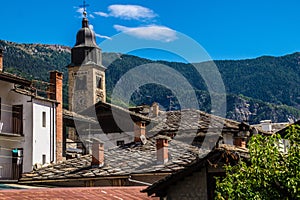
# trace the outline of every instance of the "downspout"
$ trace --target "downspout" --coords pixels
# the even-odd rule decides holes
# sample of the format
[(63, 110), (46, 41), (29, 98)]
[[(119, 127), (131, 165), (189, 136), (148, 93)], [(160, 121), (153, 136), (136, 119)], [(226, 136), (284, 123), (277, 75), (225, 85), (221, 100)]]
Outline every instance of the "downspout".
[(51, 115), (52, 111), (53, 103), (51, 103), (50, 112), (49, 116), (50, 114), (49, 120), (50, 118), (50, 132), (49, 137), (50, 145), (49, 149), (50, 147), (50, 164), (52, 160), (52, 138), (51, 140), (52, 136), (52, 119), (51, 121), (52, 113)]

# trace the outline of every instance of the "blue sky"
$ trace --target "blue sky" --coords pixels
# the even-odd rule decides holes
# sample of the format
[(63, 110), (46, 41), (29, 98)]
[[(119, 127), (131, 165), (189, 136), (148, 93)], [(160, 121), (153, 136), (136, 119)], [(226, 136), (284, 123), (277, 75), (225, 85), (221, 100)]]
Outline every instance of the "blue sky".
[[(99, 44), (107, 38), (113, 38), (116, 34), (121, 33), (144, 40), (170, 44), (178, 39), (177, 32), (182, 33), (198, 42), (208, 53), (214, 59), (238, 59), (251, 58), (266, 55), (280, 56), (300, 50), (300, 1), (294, 0), (279, 1), (247, 0), (187, 0), (183, 1), (169, 0), (88, 0), (89, 7), (87, 8), (90, 22), (98, 36), (96, 40)], [(82, 4), (82, 0), (47, 1), (29, 0), (25, 1), (15, 0), (1, 2), (1, 18), (0, 39), (16, 42), (27, 43), (60, 44), (70, 46), (75, 45), (75, 35), (81, 25), (81, 17), (77, 7)], [(174, 56), (168, 53), (164, 54), (148, 50), (143, 52), (136, 52), (136, 54), (155, 59), (177, 60)], [(193, 61), (198, 61), (195, 57)], [(118, 52), (117, 47), (114, 51)]]

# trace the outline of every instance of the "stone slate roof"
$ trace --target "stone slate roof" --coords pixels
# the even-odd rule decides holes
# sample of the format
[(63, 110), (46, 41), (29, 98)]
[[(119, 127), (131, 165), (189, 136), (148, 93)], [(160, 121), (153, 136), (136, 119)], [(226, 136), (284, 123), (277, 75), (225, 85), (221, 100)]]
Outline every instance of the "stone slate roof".
[(286, 131), (293, 125), (298, 125), (299, 127), (300, 123), (300, 120), (297, 121), (293, 123), (288, 125), (280, 130), (279, 130), (275, 133), (282, 135), (280, 136), (284, 138), (286, 136), (287, 132)]
[(82, 115), (79, 114), (65, 109), (63, 109), (63, 118), (66, 120), (73, 120), (71, 121), (75, 120), (78, 121), (86, 122), (94, 124), (98, 124), (98, 120), (97, 122), (95, 118), (94, 118)]
[(160, 111), (159, 116), (154, 118), (155, 121), (159, 122), (158, 125), (151, 129), (150, 132), (158, 132), (156, 133), (165, 132), (183, 131), (194, 130), (206, 130), (210, 127), (214, 129), (219, 129), (238, 130), (240, 123), (235, 121), (223, 118), (210, 114), (204, 112), (199, 110), (185, 109), (187, 110), (175, 111), (170, 111), (166, 112)]
[(37, 199), (42, 200), (67, 200), (71, 199), (76, 200), (80, 199), (81, 200), (90, 200), (94, 199), (109, 200), (113, 199), (118, 200), (158, 200), (159, 198), (151, 197), (147, 197), (146, 194), (139, 192), (146, 187), (129, 187), (93, 187), (83, 188), (85, 187), (77, 188), (48, 188), (13, 190), (0, 190), (0, 199), (11, 200)]
[(46, 167), (44, 167), (32, 172), (23, 174), (19, 182), (28, 182), (52, 180), (65, 179), (95, 178), (99, 177), (128, 176), (132, 174), (164, 173), (168, 174), (182, 169), (189, 164), (200, 157), (204, 157), (209, 151), (205, 150), (201, 150), (198, 148), (175, 140), (169, 141), (168, 151), (169, 153), (169, 162), (164, 165), (160, 164), (157, 164), (156, 155), (156, 138), (147, 139), (147, 143), (144, 145), (140, 143), (131, 143), (123, 146), (105, 150), (105, 163), (103, 167), (93, 168), (91, 164), (92, 155), (87, 155), (77, 158), (69, 160), (56, 164), (52, 164)]
[(16, 75), (5, 72), (1, 72), (0, 75), (0, 80), (12, 83), (19, 84), (23, 86), (30, 87), (32, 83), (32, 82), (28, 80), (21, 77), (17, 76)]
[[(112, 133), (125, 132), (129, 132), (133, 130), (133, 121), (136, 122), (143, 121), (147, 124), (149, 124), (151, 120), (149, 117), (133, 112), (125, 108), (112, 104), (100, 101), (94, 105), (93, 105), (80, 113), (80, 114), (85, 116), (89, 116), (93, 118), (97, 118), (98, 121), (101, 128), (104, 133)], [(119, 127), (120, 122), (122, 125), (122, 127)]]
[(149, 121), (152, 120), (148, 117), (144, 115), (130, 111), (130, 110), (110, 103), (104, 102), (99, 101), (94, 105), (81, 112), (83, 114), (88, 115), (91, 113), (95, 112), (96, 109), (97, 114), (101, 114), (100, 115), (103, 113), (99, 113), (97, 112), (102, 111), (106, 116), (109, 112), (110, 114), (112, 109), (113, 110), (117, 113), (120, 114), (128, 114), (133, 118), (135, 118), (139, 120)]
[(203, 158), (199, 158), (194, 160), (191, 164), (187, 165), (184, 169), (179, 170), (176, 172), (171, 174), (156, 182), (141, 192), (146, 192), (150, 196), (156, 193), (156, 196), (161, 193), (167, 191), (168, 187), (169, 187), (175, 184), (179, 181), (182, 181), (185, 177), (190, 176), (195, 172), (200, 170), (203, 167), (208, 165), (214, 168), (218, 167), (218, 165), (227, 164), (234, 165), (238, 163), (240, 159), (248, 160), (250, 157), (248, 149), (230, 145), (223, 144), (216, 148), (212, 151)]
[(271, 123), (272, 129), (272, 131), (271, 132), (267, 132), (262, 129), (262, 125), (261, 124), (257, 124), (251, 126), (254, 127), (259, 131), (265, 134), (272, 134), (280, 131), (284, 129), (290, 125), (291, 124), (287, 122), (283, 123), (285, 122), (281, 123)]

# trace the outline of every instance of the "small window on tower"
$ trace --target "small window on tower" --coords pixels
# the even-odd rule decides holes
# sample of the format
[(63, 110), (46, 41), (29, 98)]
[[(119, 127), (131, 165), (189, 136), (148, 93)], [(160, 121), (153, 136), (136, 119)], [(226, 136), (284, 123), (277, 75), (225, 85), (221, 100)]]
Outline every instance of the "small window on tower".
[(102, 84), (102, 77), (101, 76), (97, 76), (96, 79), (96, 84), (98, 89), (103, 89)]
[(43, 165), (46, 164), (46, 155), (44, 153), (42, 156), (42, 163)]
[(121, 140), (117, 141), (117, 146), (123, 146), (124, 144), (124, 140)]
[(46, 112), (42, 112), (42, 127), (46, 127)]

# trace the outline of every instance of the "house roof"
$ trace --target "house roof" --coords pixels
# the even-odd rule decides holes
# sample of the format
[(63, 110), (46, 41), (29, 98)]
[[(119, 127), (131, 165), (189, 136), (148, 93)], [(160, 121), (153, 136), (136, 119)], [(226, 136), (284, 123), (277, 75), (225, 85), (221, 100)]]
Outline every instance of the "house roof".
[(82, 115), (79, 114), (65, 109), (63, 109), (63, 115), (64, 123), (68, 123), (66, 124), (70, 126), (75, 126), (74, 120), (75, 121), (85, 122), (93, 124), (98, 124), (98, 121), (94, 118)]
[[(150, 123), (151, 119), (149, 117), (133, 112), (129, 110), (116, 105), (100, 101), (94, 105), (81, 112), (80, 113), (80, 114), (97, 118), (100, 125), (104, 133), (113, 133), (131, 131), (133, 130), (133, 122), (143, 121), (147, 124)], [(119, 126), (120, 122), (122, 125), (122, 127)]]
[(241, 123), (232, 120), (219, 117), (215, 115), (209, 114), (199, 110), (189, 109), (178, 111), (170, 111), (166, 112), (160, 111), (160, 115), (154, 118), (154, 120), (159, 122), (157, 126), (150, 130), (150, 132), (155, 132), (159, 133), (164, 132), (174, 132), (178, 131), (197, 130), (202, 131), (200, 130), (205, 130), (205, 131), (209, 128), (217, 129), (230, 130), (239, 130), (239, 124)]
[(126, 145), (105, 150), (104, 152), (105, 156), (104, 166), (102, 167), (93, 168), (91, 165), (92, 155), (87, 155), (77, 158), (69, 160), (56, 164), (52, 164), (46, 167), (44, 167), (32, 172), (23, 174), (19, 182), (28, 182), (51, 181), (55, 180), (56, 181), (69, 179), (92, 178), (106, 178), (116, 176), (125, 178), (134, 174), (146, 174), (157, 173), (168, 174), (182, 169), (199, 157), (204, 157), (209, 151), (200, 149), (191, 145), (179, 141), (173, 140), (169, 141), (168, 151), (169, 155), (169, 162), (164, 165), (160, 164), (157, 164), (156, 155), (156, 137), (147, 140), (147, 143), (144, 145), (140, 143), (130, 143)]
[(152, 197), (148, 197), (146, 194), (139, 192), (146, 187), (100, 187), (76, 188), (46, 188), (19, 190), (0, 190), (0, 198), (3, 198), (7, 200), (12, 200), (35, 199), (47, 199), (54, 200), (61, 199), (59, 200), (69, 199), (84, 199), (88, 200), (93, 199), (109, 200), (113, 199), (118, 200), (135, 200), (133, 199), (140, 200), (158, 200), (158, 198)]
[(292, 124), (290, 124), (281, 129), (276, 132), (277, 133), (281, 135), (281, 137), (285, 137), (287, 133), (286, 131), (291, 127), (289, 126), (296, 125), (300, 125), (300, 120), (297, 121)]
[(232, 164), (230, 165), (236, 164), (241, 159), (249, 159), (249, 153), (247, 149), (234, 146), (230, 145), (225, 145), (223, 144), (216, 148), (204, 157), (202, 158), (195, 159), (192, 163), (188, 165), (183, 169), (179, 170), (176, 172), (171, 174), (156, 182), (142, 191), (147, 193), (150, 196), (154, 194), (157, 196), (167, 191), (168, 187), (172, 186), (186, 177), (191, 176), (194, 172), (199, 171), (203, 166), (208, 165), (214, 168), (218, 167), (218, 165), (227, 164)]
[(290, 123), (288, 122), (285, 122), (281, 123), (271, 123), (272, 131), (270, 132), (264, 131), (262, 128), (262, 124), (255, 124), (251, 126), (254, 127), (259, 131), (267, 135), (268, 134), (272, 134), (277, 132), (283, 129), (284, 129), (290, 125)]
[(0, 80), (2, 80), (8, 82), (23, 85), (21, 86), (25, 86), (27, 87), (31, 86), (32, 82), (21, 77), (5, 72), (1, 72), (0, 75)]
[(20, 94), (33, 97), (35, 99), (49, 102), (58, 103), (60, 102), (57, 101), (49, 98), (41, 97), (43, 96), (38, 96), (34, 91), (30, 91), (30, 89), (29, 88), (23, 89), (25, 88), (14, 88), (13, 91)]

